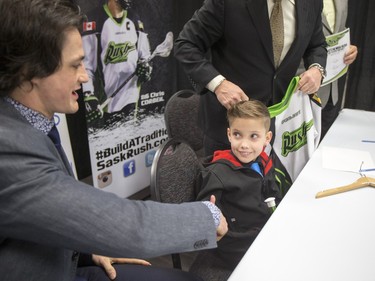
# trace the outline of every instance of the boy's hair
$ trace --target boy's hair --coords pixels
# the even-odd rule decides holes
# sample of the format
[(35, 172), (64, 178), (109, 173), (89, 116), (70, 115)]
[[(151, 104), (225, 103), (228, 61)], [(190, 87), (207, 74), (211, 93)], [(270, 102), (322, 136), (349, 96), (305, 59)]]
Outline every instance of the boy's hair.
[(24, 82), (29, 81), (34, 78), (44, 78), (54, 73), (60, 65), (63, 45), (65, 41), (66, 31), (76, 28), (80, 31), (82, 29), (84, 17), (80, 12), (80, 8), (69, 0), (0, 0), (0, 20), (1, 24), (0, 33), (0, 96), (7, 96)]
[(242, 101), (236, 104), (230, 108), (227, 112), (227, 119), (230, 127), (235, 118), (253, 119), (264, 119), (264, 126), (268, 132), (270, 128), (271, 117), (270, 119), (270, 114), (267, 107), (261, 102), (257, 100), (250, 100), (246, 101)]

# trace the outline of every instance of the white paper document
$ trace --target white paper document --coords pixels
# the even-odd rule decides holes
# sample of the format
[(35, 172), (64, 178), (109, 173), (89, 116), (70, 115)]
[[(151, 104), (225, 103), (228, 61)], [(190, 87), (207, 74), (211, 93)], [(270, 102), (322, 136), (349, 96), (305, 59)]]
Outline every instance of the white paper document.
[(349, 28), (340, 32), (326, 37), (327, 47), (327, 57), (326, 72), (326, 76), (322, 82), (322, 86), (330, 83), (336, 80), (342, 76), (346, 73), (348, 69), (348, 65), (344, 64), (344, 57), (346, 52), (347, 52), (350, 45), (350, 32)]
[(332, 147), (323, 147), (322, 154), (323, 164), (323, 168), (337, 170), (341, 171), (360, 172), (360, 168), (366, 174), (375, 173), (375, 171), (372, 171), (375, 167), (373, 160), (370, 153), (366, 151), (347, 149)]

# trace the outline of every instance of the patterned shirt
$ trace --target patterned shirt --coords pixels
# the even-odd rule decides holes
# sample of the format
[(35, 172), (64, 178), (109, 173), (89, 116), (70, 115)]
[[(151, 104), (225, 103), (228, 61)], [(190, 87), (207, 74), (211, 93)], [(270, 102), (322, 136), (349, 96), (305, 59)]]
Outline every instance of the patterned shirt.
[(215, 205), (209, 201), (202, 201), (202, 203), (206, 205), (208, 207), (212, 214), (214, 221), (216, 229), (219, 226), (220, 222), (221, 212), (219, 208)]

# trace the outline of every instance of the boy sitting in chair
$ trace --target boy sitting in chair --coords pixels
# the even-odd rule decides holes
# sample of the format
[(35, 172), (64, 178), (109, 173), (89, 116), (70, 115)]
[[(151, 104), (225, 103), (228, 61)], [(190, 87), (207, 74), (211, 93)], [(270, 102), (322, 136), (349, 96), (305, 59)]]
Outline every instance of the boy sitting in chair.
[(197, 179), (197, 187), (199, 191), (197, 200), (206, 200), (212, 195), (216, 195), (216, 203), (227, 219), (229, 231), (218, 244), (218, 248), (199, 253), (190, 270), (201, 276), (204, 280), (226, 280), (230, 275), (258, 234), (272, 213), (264, 201), (267, 197), (275, 197), (277, 202), (282, 198), (275, 182), (272, 161), (264, 151), (265, 147), (270, 143), (272, 136), (270, 129), (270, 116), (267, 107), (261, 102), (253, 100), (238, 103), (228, 110), (227, 117), (229, 124), (227, 131), (228, 138), (231, 145), (231, 150), (224, 150), (216, 151)]

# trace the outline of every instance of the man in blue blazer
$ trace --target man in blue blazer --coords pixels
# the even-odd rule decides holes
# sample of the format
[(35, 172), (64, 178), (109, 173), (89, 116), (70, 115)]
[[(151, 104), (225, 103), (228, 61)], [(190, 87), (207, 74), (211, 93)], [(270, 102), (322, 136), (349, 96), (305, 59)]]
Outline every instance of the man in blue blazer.
[[(75, 275), (79, 253), (95, 254), (100, 256), (142, 258), (158, 256), (170, 253), (189, 251), (216, 247), (216, 240), (221, 238), (227, 231), (226, 220), (214, 204), (197, 202), (177, 205), (122, 199), (111, 193), (104, 192), (75, 180), (65, 155), (59, 146), (53, 120), (54, 112), (73, 113), (78, 110), (77, 90), (89, 79), (83, 64), (84, 53), (79, 31), (84, 17), (80, 14), (79, 9), (68, 0), (35, 0), (23, 1), (1, 0), (0, 8), (0, 115), (0, 280), (15, 281), (72, 281)], [(102, 257), (101, 265), (111, 266), (116, 259)]]
[[(326, 56), (325, 41), (322, 29), (321, 13), (323, 4), (321, 0), (281, 0), (283, 12), (284, 33), (283, 37), (284, 41), (280, 64), (275, 65), (274, 60), (270, 18), (274, 4), (274, 0), (206, 0), (201, 8), (194, 14), (192, 18), (184, 27), (175, 43), (175, 56), (180, 62), (196, 90), (202, 94), (200, 112), (205, 138), (204, 143), (207, 156), (216, 150), (230, 148), (226, 136), (226, 129), (228, 125), (225, 117), (226, 109), (239, 101), (251, 98), (259, 100), (268, 106), (280, 102), (290, 81), (295, 74), (302, 57), (308, 70), (301, 75), (299, 89), (307, 93), (313, 93), (318, 90), (325, 72)], [(209, 51), (210, 57), (206, 56)]]

